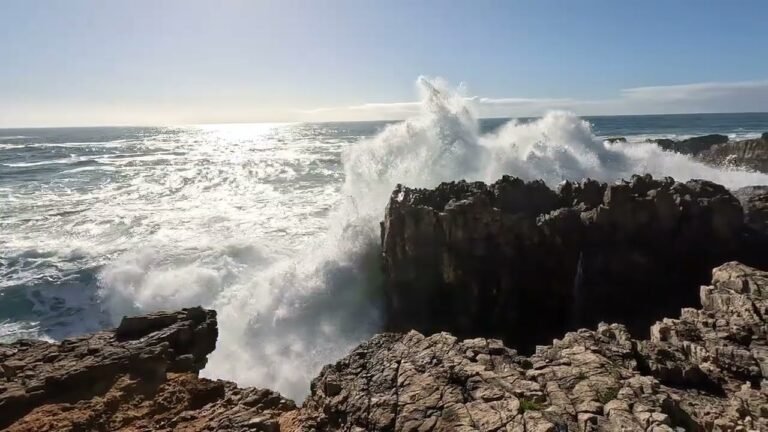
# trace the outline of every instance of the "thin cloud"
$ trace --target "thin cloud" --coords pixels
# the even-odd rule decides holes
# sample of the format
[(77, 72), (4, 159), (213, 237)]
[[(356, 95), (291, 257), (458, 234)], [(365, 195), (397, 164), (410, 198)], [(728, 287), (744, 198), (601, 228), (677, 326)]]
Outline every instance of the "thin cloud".
[[(467, 99), (482, 117), (515, 117), (538, 116), (551, 109), (564, 109), (573, 111), (581, 115), (640, 114), (662, 114), (704, 112), (733, 112), (768, 111), (768, 80), (697, 83), (678, 85), (635, 87), (621, 90), (616, 98), (598, 100), (563, 98), (520, 98), (510, 97), (498, 98), (474, 96)], [(391, 120), (407, 118), (419, 111), (419, 102), (394, 102), (392, 103), (370, 103), (341, 107), (327, 107), (300, 111), (304, 120)]]
[(749, 96), (762, 93), (764, 97), (768, 90), (768, 80), (763, 80), (759, 81), (725, 82), (714, 82), (678, 85), (660, 86), (654, 86), (631, 88), (622, 90), (622, 96), (629, 99), (642, 100), (703, 100), (737, 96)]

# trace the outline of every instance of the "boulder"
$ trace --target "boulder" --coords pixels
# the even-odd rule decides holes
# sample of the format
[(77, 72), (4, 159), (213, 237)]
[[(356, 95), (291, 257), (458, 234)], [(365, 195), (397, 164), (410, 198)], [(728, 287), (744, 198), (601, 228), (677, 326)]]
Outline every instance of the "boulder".
[(607, 137), (609, 138), (605, 138), (604, 141), (610, 143), (626, 143), (627, 141), (628, 140), (624, 137)]
[(747, 247), (744, 234), (747, 229), (740, 202), (722, 186), (701, 179), (682, 183), (669, 178), (655, 179), (649, 176), (635, 176), (629, 181), (607, 184), (589, 180), (563, 183), (556, 192), (540, 182), (527, 182), (507, 176), (492, 184), (458, 182), (444, 183), (431, 190), (398, 186), (392, 194), (381, 227), (386, 304), (385, 317), (388, 330), (403, 331), (414, 329), (427, 334), (448, 331), (460, 337), (496, 337), (526, 352), (570, 329), (592, 326), (603, 320), (624, 322), (633, 334), (643, 332), (650, 323), (696, 302), (699, 285), (707, 281), (710, 268), (724, 261), (739, 259), (758, 265), (768, 258), (763, 251), (768, 242), (759, 238)]

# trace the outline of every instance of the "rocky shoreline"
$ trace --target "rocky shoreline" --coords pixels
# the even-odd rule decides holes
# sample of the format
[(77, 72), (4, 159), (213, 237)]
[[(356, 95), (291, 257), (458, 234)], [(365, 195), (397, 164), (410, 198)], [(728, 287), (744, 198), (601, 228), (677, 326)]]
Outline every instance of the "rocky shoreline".
[(737, 431), (768, 430), (768, 273), (748, 265), (768, 269), (768, 190), (759, 186), (732, 192), (702, 179), (686, 182), (637, 176), (611, 185), (593, 181), (565, 182), (555, 192), (542, 183), (505, 177), (493, 184), (454, 182), (429, 190), (398, 186), (392, 194), (381, 229), (386, 329), (334, 364), (326, 366), (312, 382), (310, 396), (300, 405), (268, 389), (238, 387), (235, 383), (198, 377), (219, 336), (215, 311), (196, 308), (125, 318), (117, 328), (55, 343), (25, 339), (0, 346), (0, 428), (11, 431), (373, 431)]
[[(715, 134), (700, 136), (678, 141), (670, 139), (662, 139), (652, 140), (662, 149), (693, 156), (697, 160), (716, 166), (728, 166), (747, 169), (762, 172), (768, 172), (768, 132), (762, 134), (760, 138), (735, 141), (730, 141), (728, 136)], [(616, 142), (618, 138), (609, 138), (608, 142)]]
[(713, 270), (711, 285), (700, 288), (701, 309), (685, 308), (678, 319), (665, 319), (651, 326), (649, 340), (633, 339), (623, 324), (600, 324), (596, 330), (578, 329), (525, 357), (496, 339), (480, 338), (461, 340), (444, 331), (427, 337), (417, 332), (380, 334), (359, 346), (339, 362), (325, 367), (311, 385), (311, 394), (301, 407), (268, 389), (240, 388), (230, 382), (200, 378), (196, 375), (216, 340), (215, 312), (196, 308), (124, 319), (119, 328), (53, 344), (40, 341), (21, 341), (1, 347), (0, 358), (5, 379), (0, 388), (0, 418), (8, 431), (145, 430), (216, 431), (564, 431), (729, 431), (768, 430), (768, 274), (732, 261)]
[(381, 231), (384, 266), (387, 329), (394, 331), (451, 332), (460, 337), (496, 337), (526, 353), (571, 329), (595, 327), (599, 321), (622, 322), (637, 336), (656, 320), (675, 315), (680, 308), (696, 304), (699, 286), (707, 283), (712, 267), (733, 260), (768, 269), (768, 231), (758, 228), (766, 207), (757, 206), (768, 196), (763, 189), (744, 189), (740, 193), (743, 199), (756, 204), (747, 208), (747, 218), (739, 200), (722, 186), (701, 179), (682, 183), (669, 178), (655, 179), (646, 175), (609, 185), (591, 180), (562, 183), (556, 192), (539, 181), (529, 182), (506, 176), (493, 184), (458, 182), (444, 183), (433, 189), (414, 189), (399, 185), (391, 195)]

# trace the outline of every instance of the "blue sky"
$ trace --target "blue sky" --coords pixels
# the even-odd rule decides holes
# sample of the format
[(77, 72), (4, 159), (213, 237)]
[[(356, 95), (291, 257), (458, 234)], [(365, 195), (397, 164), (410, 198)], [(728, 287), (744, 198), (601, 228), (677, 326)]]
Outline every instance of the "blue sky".
[(466, 83), (469, 96), (476, 96), (482, 115), (536, 115), (550, 108), (564, 108), (583, 114), (743, 111), (768, 111), (768, 2), (761, 0), (625, 0), (585, 0), (475, 1), (393, 0), (385, 1), (261, 0), (133, 0), (124, 2), (92, 0), (4, 0), (0, 2), (0, 126), (14, 126), (276, 121), (400, 118), (415, 109), (414, 83), (419, 75), (442, 77), (453, 83)]

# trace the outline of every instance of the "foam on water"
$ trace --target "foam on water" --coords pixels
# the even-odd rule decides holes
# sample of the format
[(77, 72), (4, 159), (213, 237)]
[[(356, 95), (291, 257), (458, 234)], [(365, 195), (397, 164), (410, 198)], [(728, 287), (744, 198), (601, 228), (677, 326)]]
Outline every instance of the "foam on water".
[[(343, 173), (336, 169), (332, 153), (306, 156), (319, 145), (303, 136), (290, 137), (293, 147), (242, 145), (237, 141), (253, 133), (248, 127), (227, 129), (233, 134), (204, 147), (193, 134), (184, 152), (168, 143), (152, 143), (151, 151), (126, 157), (101, 157), (98, 162), (129, 172), (120, 184), (105, 182), (98, 191), (100, 203), (71, 204), (81, 198), (53, 192), (45, 198), (66, 200), (71, 210), (85, 212), (65, 229), (88, 230), (90, 243), (79, 244), (75, 238), (32, 239), (22, 236), (13, 240), (17, 250), (31, 250), (34, 242), (41, 251), (80, 252), (72, 257), (73, 290), (85, 277), (77, 271), (85, 261), (96, 271), (98, 291), (93, 307), (81, 312), (93, 314), (84, 321), (117, 323), (123, 315), (202, 304), (218, 310), (220, 335), (216, 351), (211, 356), (203, 375), (274, 389), (300, 401), (309, 391), (309, 381), (323, 365), (337, 360), (355, 345), (380, 329), (381, 318), (378, 223), (395, 184), (426, 187), (457, 179), (493, 181), (505, 173), (528, 179), (542, 179), (553, 188), (564, 179), (596, 178), (607, 182), (644, 172), (681, 179), (708, 178), (733, 188), (753, 184), (768, 184), (768, 175), (706, 166), (682, 155), (666, 152), (651, 143), (605, 143), (593, 133), (590, 124), (567, 112), (552, 112), (532, 122), (509, 122), (489, 135), (481, 133), (475, 109), (463, 89), (455, 90), (442, 81), (420, 78), (418, 84), (422, 102), (419, 116), (386, 127), (375, 136), (353, 144), (325, 142), (342, 153)], [(138, 169), (143, 164), (153, 164), (154, 177)], [(302, 183), (307, 176), (321, 179), (324, 185)], [(35, 258), (25, 257), (19, 259), (34, 266)], [(69, 175), (94, 173), (70, 170)], [(75, 299), (71, 302), (89, 303), (87, 299)], [(45, 225), (46, 219), (31, 224)], [(286, 184), (295, 186), (285, 193)]]

